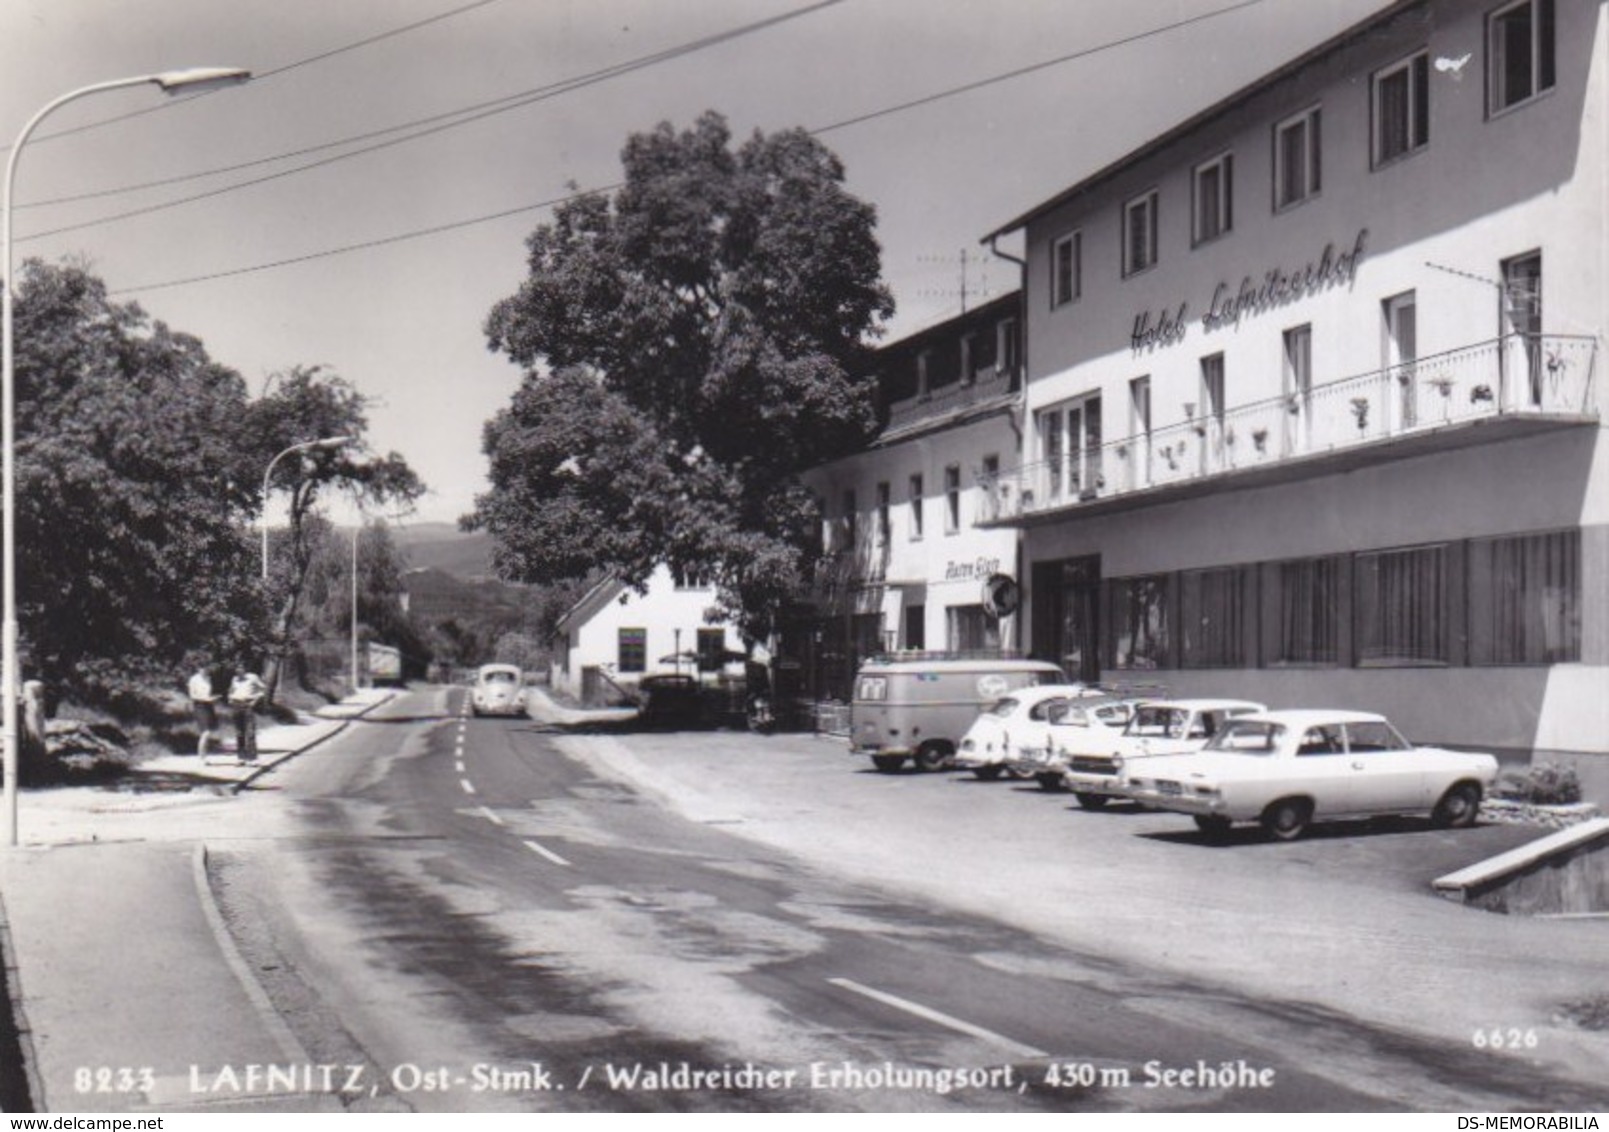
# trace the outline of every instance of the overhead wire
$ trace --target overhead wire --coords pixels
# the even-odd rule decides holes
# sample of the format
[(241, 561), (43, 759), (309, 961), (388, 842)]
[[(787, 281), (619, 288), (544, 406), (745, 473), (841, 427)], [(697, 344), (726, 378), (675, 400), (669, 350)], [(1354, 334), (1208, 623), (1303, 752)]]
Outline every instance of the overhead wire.
[[(119, 288), (110, 294), (146, 292), (246, 275), (436, 235), (567, 203), (590, 195), (613, 191), (623, 186), (623, 181), (574, 192), (550, 199), (433, 226), (247, 266), (156, 283)], [(1264, 0), (1239, 0), (1239, 2), (1045, 61), (948, 88), (920, 98), (899, 103), (824, 126), (805, 130), (813, 136), (839, 130), (933, 103), (1121, 47), (1260, 4)]]

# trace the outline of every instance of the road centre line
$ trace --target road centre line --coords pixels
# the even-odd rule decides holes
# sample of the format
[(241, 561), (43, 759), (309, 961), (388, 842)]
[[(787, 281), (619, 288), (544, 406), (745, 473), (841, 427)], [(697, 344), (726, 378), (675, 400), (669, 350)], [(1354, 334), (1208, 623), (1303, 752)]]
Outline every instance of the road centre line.
[(506, 824), (501, 817), (484, 805), (482, 805), (477, 808), (483, 816), (495, 824), (501, 826)]
[(571, 863), (559, 855), (531, 840), (523, 840), (523, 844), (534, 852), (554, 863), (566, 867), (570, 867)]
[(464, 792), (471, 795), (475, 795), (476, 791), (471, 782), (466, 778), (460, 778), (460, 785)]
[(1015, 1056), (1028, 1059), (1049, 1057), (1047, 1052), (1017, 1042), (1004, 1036), (925, 1006), (844, 978), (831, 978), (829, 983), (961, 1033), (977, 1038), (1001, 1048)]

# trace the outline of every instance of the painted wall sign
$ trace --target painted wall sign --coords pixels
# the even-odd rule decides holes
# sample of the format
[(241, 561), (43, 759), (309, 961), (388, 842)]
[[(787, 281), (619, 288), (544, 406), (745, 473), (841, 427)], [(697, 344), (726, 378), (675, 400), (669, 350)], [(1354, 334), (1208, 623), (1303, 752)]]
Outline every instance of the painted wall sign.
[[(1257, 315), (1335, 286), (1352, 283), (1365, 249), (1369, 230), (1360, 228), (1349, 251), (1337, 251), (1335, 243), (1328, 243), (1316, 258), (1301, 266), (1290, 270), (1276, 267), (1265, 271), (1260, 280), (1247, 274), (1237, 287), (1226, 281), (1219, 282), (1200, 324), (1205, 332), (1237, 326), (1244, 317)], [(1176, 308), (1142, 312), (1134, 317), (1131, 333), (1131, 347), (1136, 351), (1174, 345), (1184, 340), (1188, 327), (1188, 304), (1181, 302)]]
[(974, 561), (949, 561), (945, 566), (944, 581), (949, 582), (984, 579), (1000, 570), (1000, 561), (999, 557), (980, 557)]

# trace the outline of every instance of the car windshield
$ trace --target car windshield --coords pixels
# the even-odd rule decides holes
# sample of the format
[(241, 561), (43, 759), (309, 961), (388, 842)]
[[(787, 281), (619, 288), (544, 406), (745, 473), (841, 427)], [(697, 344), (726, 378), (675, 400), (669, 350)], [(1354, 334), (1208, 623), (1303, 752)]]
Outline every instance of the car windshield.
[(484, 684), (512, 684), (516, 682), (516, 675), (512, 671), (504, 670), (500, 670), (483, 673), (481, 679)]
[(1002, 697), (986, 710), (985, 714), (1001, 717), (1010, 716), (1019, 707), (1019, 701), (1012, 697)]
[(1183, 709), (1143, 704), (1125, 726), (1125, 735), (1176, 739), (1185, 737), (1185, 732), (1189, 719), (1189, 712)]
[(1283, 725), (1267, 721), (1239, 719), (1229, 721), (1207, 745), (1206, 750), (1255, 755), (1268, 755), (1277, 750), (1281, 738), (1286, 731)]

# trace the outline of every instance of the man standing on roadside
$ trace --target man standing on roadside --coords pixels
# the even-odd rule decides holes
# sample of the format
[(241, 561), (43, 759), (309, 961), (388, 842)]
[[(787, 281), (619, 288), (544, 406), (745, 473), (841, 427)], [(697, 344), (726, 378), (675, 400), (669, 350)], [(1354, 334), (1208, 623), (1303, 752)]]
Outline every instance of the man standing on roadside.
[(250, 671), (243, 665), (238, 665), (228, 693), (228, 701), (233, 717), (237, 740), (236, 747), (238, 760), (242, 763), (253, 763), (257, 756), (256, 733), (256, 710), (266, 694), (266, 687), (258, 675)]
[(206, 755), (208, 745), (218, 727), (217, 708), (217, 696), (214, 690), (212, 674), (203, 662), (189, 679), (187, 689), (192, 706), (198, 732), (197, 755), (202, 758)]

